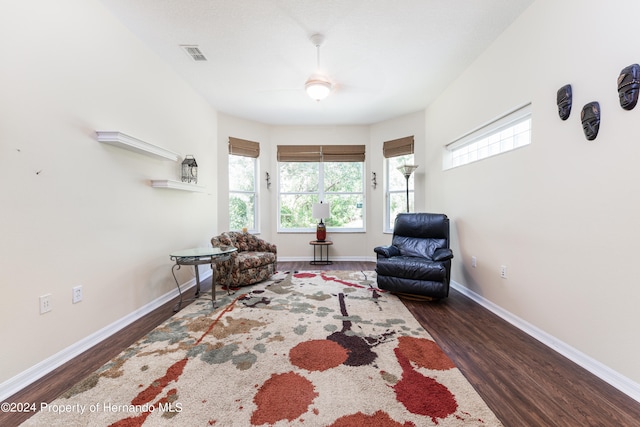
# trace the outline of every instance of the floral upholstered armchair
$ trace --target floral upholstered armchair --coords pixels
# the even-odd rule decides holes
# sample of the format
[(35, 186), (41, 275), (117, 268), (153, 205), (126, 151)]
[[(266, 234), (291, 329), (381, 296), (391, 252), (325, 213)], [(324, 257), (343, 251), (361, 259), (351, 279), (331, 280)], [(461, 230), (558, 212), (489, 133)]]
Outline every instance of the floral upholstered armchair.
[(211, 239), (211, 243), (213, 247), (224, 246), (232, 246), (237, 248), (237, 252), (233, 252), (230, 262), (224, 262), (217, 266), (217, 270), (219, 277), (230, 277), (229, 286), (234, 287), (245, 286), (260, 282), (268, 278), (276, 272), (277, 254), (276, 245), (267, 242), (250, 233), (228, 231), (216, 236)]

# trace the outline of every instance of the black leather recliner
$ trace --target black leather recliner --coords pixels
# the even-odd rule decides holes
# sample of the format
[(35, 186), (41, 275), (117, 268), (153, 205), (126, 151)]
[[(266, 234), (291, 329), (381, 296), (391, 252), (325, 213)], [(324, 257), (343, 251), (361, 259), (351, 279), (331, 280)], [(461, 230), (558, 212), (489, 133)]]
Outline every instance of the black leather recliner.
[(376, 267), (378, 287), (401, 296), (412, 297), (422, 299), (439, 299), (448, 297), (450, 279), (451, 261), (453, 254), (449, 246), (449, 218), (443, 214), (421, 213), (399, 213), (395, 220), (394, 231), (391, 245), (373, 248), (377, 255), (377, 263)]

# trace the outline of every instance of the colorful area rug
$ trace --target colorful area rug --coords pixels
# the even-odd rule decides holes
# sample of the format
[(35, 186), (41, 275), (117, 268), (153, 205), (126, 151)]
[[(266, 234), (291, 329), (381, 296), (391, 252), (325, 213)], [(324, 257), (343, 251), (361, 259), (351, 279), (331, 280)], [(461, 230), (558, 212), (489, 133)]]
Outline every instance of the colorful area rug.
[(219, 308), (212, 311), (211, 300), (205, 295), (179, 312), (28, 420), (24, 425), (53, 426), (272, 426), (501, 426), (500, 422), (476, 393), (460, 372), (396, 297), (376, 288), (375, 272), (326, 271), (322, 272), (278, 273), (269, 281), (239, 290), (235, 294), (218, 299)]

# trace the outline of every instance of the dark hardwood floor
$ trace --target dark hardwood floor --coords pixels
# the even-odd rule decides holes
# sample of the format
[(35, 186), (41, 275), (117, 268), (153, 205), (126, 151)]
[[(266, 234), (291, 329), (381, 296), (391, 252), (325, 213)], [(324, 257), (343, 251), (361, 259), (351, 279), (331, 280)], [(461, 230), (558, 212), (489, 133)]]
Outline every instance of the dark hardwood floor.
[[(452, 288), (448, 299), (438, 302), (403, 301), (407, 307), (453, 361), (505, 426), (567, 426), (571, 427), (600, 426), (640, 426), (640, 404), (572, 362), (509, 324)], [(91, 373), (173, 314), (174, 300), (158, 309), (11, 397), (7, 402), (50, 402), (74, 384)], [(369, 262), (336, 262), (332, 265), (310, 265), (306, 262), (278, 262), (278, 270), (374, 270), (376, 264)], [(32, 415), (28, 413), (0, 413), (0, 426), (17, 426)], [(209, 279), (202, 284), (205, 290), (212, 286)]]

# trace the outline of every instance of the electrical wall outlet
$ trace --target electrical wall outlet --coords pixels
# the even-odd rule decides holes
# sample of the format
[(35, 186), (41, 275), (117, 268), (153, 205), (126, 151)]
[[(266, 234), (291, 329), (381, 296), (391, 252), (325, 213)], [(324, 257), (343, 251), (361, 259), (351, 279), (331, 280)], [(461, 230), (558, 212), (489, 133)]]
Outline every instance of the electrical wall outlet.
[(83, 296), (82, 295), (82, 286), (77, 286), (72, 289), (72, 303), (75, 304), (81, 301), (82, 301)]
[(51, 311), (52, 309), (51, 294), (46, 294), (39, 297), (40, 305), (40, 314), (43, 314)]
[(500, 277), (506, 279), (507, 277), (507, 266), (505, 265), (501, 265), (500, 268)]
[(472, 268), (476, 268), (477, 266), (477, 260), (476, 256), (472, 256), (471, 259), (471, 266)]

